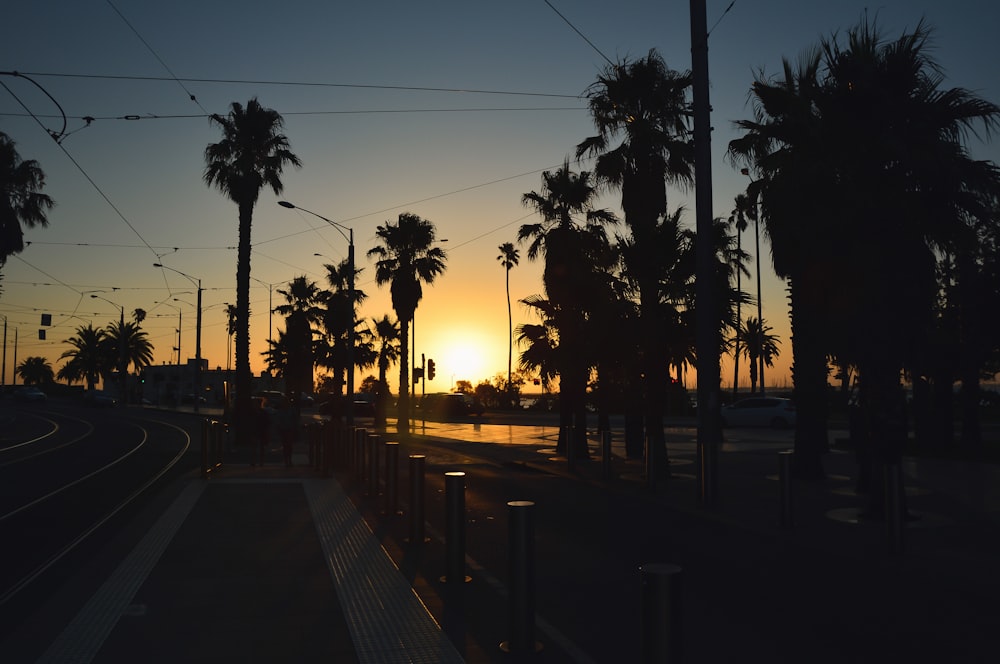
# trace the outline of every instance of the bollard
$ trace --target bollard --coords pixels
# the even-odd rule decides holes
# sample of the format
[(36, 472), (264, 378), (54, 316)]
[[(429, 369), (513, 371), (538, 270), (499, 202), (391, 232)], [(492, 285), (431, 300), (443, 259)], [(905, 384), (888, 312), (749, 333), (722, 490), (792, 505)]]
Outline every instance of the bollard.
[(886, 520), (888, 552), (890, 555), (897, 556), (903, 554), (905, 510), (902, 499), (903, 495), (901, 466), (897, 463), (886, 463), (884, 467), (885, 495), (885, 503), (884, 507)]
[(379, 493), (379, 449), (381, 445), (381, 439), (379, 435), (373, 434), (368, 436), (368, 454), (369, 458), (368, 469), (368, 496), (377, 497)]
[(611, 431), (602, 431), (602, 475), (604, 480), (611, 480), (613, 476), (612, 467), (612, 435)]
[(535, 640), (535, 585), (534, 562), (534, 501), (512, 501), (508, 503), (508, 543), (509, 589), (508, 596), (509, 640), (501, 643), (500, 648), (505, 652), (516, 654), (539, 652), (543, 646)]
[(355, 438), (354, 444), (356, 456), (356, 475), (358, 480), (364, 481), (367, 474), (367, 459), (366, 446), (367, 432), (364, 428), (356, 427), (354, 432)]
[(425, 535), (424, 503), (425, 465), (426, 457), (422, 455), (409, 455), (410, 510), (410, 531), (409, 544), (422, 545), (426, 540)]
[(454, 471), (445, 473), (446, 529), (446, 574), (439, 579), (451, 585), (466, 583), (471, 581), (471, 577), (465, 575), (465, 547), (466, 533), (465, 522), (466, 518), (465, 501), (465, 472)]
[(789, 529), (794, 527), (793, 492), (792, 469), (792, 464), (794, 457), (794, 450), (785, 450), (778, 453), (779, 469), (780, 512), (780, 524), (781, 528)]
[(385, 511), (386, 515), (391, 516), (398, 514), (398, 456), (399, 442), (386, 441), (384, 444), (385, 448), (385, 461), (386, 465), (385, 472), (385, 490), (386, 502)]
[(680, 587), (681, 568), (676, 565), (664, 563), (641, 565), (641, 663), (646, 664), (675, 664), (681, 661), (682, 647), (681, 596)]

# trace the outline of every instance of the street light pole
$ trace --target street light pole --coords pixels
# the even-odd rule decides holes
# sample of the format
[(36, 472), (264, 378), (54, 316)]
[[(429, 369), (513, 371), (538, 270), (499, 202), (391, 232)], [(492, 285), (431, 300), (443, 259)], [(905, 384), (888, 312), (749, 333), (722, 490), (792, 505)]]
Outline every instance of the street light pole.
[[(314, 216), (326, 222), (338, 230), (348, 241), (348, 289), (349, 305), (351, 309), (351, 320), (348, 335), (347, 358), (347, 385), (348, 401), (346, 411), (346, 426), (353, 426), (354, 378), (355, 369), (354, 364), (355, 330), (356, 324), (355, 297), (355, 253), (353, 229), (309, 210), (299, 207), (287, 201), (278, 201), (279, 206), (289, 209), (296, 209)], [(345, 228), (350, 235), (344, 235)]]
[(158, 268), (170, 270), (190, 280), (197, 288), (196, 323), (196, 352), (195, 385), (194, 411), (199, 413), (199, 401), (201, 397), (201, 366), (202, 362), (201, 349), (202, 307), (202, 290), (201, 279), (193, 277), (185, 273), (160, 263), (154, 263), (153, 266)]

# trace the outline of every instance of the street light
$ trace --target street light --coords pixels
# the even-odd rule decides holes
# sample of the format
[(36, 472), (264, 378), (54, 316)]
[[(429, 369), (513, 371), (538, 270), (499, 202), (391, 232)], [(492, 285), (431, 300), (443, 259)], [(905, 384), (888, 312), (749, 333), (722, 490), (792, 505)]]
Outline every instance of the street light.
[(201, 280), (178, 270), (164, 265), (160, 263), (154, 263), (153, 266), (174, 272), (190, 280), (197, 288), (196, 331), (196, 352), (195, 385), (194, 412), (199, 412), (199, 403), (201, 396), (201, 365), (202, 361), (201, 350), (202, 306), (202, 291)]
[[(356, 320), (355, 303), (355, 257), (353, 233), (353, 229), (306, 209), (297, 206), (287, 201), (278, 201), (279, 206), (289, 209), (296, 209), (314, 216), (326, 222), (338, 230), (343, 237), (348, 241), (349, 247), (348, 258), (349, 280), (349, 288), (348, 293), (351, 310), (351, 321), (348, 333), (347, 361), (348, 369), (347, 383), (348, 401), (346, 412), (346, 426), (353, 426), (354, 376), (354, 353)], [(348, 231), (349, 235), (344, 233), (344, 229)]]
[(126, 353), (124, 319), (124, 306), (116, 303), (108, 299), (96, 294), (90, 294), (90, 298), (99, 299), (108, 303), (115, 307), (120, 309), (119, 349), (119, 372), (121, 405), (125, 405), (127, 402), (126, 388), (127, 390), (126, 373), (127, 366), (126, 361)]

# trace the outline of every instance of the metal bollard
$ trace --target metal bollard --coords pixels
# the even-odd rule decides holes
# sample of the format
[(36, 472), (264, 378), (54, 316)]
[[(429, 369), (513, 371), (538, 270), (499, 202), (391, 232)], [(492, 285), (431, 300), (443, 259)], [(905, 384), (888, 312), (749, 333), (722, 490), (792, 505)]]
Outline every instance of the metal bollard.
[(392, 516), (398, 514), (398, 458), (399, 442), (387, 441), (384, 443), (385, 449), (385, 461), (386, 465), (385, 472), (385, 490), (386, 502), (385, 511), (386, 515)]
[(789, 529), (794, 527), (793, 491), (792, 470), (792, 464), (794, 457), (794, 450), (785, 450), (778, 453), (779, 468), (780, 506), (780, 525), (782, 528)]
[(508, 552), (509, 574), (508, 614), (509, 618), (509, 640), (501, 643), (500, 647), (503, 651), (516, 654), (538, 652), (543, 646), (535, 640), (535, 585), (534, 562), (534, 501), (512, 501), (507, 503), (508, 509)]
[(452, 585), (470, 582), (472, 578), (465, 574), (466, 515), (465, 504), (465, 473), (459, 471), (445, 472), (446, 530), (446, 574), (439, 579)]
[(419, 545), (427, 541), (425, 534), (424, 501), (425, 491), (424, 487), (425, 481), (425, 465), (426, 457), (422, 455), (409, 455), (410, 510), (410, 532), (409, 543)]
[(641, 566), (641, 660), (642, 664), (675, 664), (681, 661), (682, 650), (681, 591), (680, 587), (681, 567), (667, 563), (655, 563)]
[(885, 499), (884, 507), (886, 520), (888, 552), (890, 555), (897, 556), (903, 554), (904, 539), (905, 508), (903, 502), (903, 491), (901, 466), (897, 463), (888, 463), (884, 465)]
[(379, 435), (373, 434), (368, 436), (368, 454), (369, 458), (368, 475), (368, 496), (377, 497), (379, 493), (379, 449), (381, 445), (381, 439)]
[(357, 479), (363, 481), (367, 473), (367, 458), (366, 447), (367, 431), (363, 428), (356, 427), (354, 432), (355, 438), (354, 444), (356, 456), (356, 471)]
[(612, 461), (612, 435), (611, 431), (602, 431), (602, 476), (604, 480), (611, 480), (613, 476)]

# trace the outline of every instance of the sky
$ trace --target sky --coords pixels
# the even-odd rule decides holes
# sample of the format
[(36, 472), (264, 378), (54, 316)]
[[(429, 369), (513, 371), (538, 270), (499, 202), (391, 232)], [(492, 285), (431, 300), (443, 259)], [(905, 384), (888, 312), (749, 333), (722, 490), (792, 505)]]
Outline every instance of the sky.
[[(369, 319), (392, 313), (388, 287), (378, 288), (366, 252), (376, 244), (375, 228), (409, 211), (433, 222), (448, 256), (446, 272), (425, 289), (415, 317), (417, 355), (435, 359), (438, 377), (426, 385), (427, 392), (449, 391), (459, 379), (475, 383), (506, 373), (508, 345), (507, 295), (498, 247), (538, 218), (521, 201), (523, 193), (541, 190), (541, 172), (558, 168), (594, 130), (583, 95), (610, 60), (637, 58), (656, 48), (673, 70), (690, 69), (689, 4), (680, 0), (509, 0), (501, 2), (371, 0), (361, 3), (240, 1), (40, 0), (5, 5), (0, 40), (0, 129), (13, 139), (22, 158), (36, 160), (46, 174), (45, 192), (56, 201), (47, 228), (26, 229), (27, 248), (4, 267), (0, 311), (8, 322), (4, 383), (13, 383), (15, 333), (17, 361), (43, 355), (58, 369), (67, 340), (79, 325), (102, 326), (140, 307), (148, 313), (143, 325), (155, 347), (154, 364), (177, 363), (178, 324), (182, 359), (194, 358), (197, 279), (203, 290), (202, 354), (211, 368), (232, 366), (224, 310), (235, 298), (237, 206), (203, 183), (204, 148), (222, 136), (207, 118), (254, 97), (285, 117), (284, 132), (304, 166), (284, 172), (284, 194), (263, 191), (252, 220), (251, 364), (255, 374), (265, 368), (261, 354), (284, 321), (267, 310), (283, 301), (277, 290), (299, 275), (326, 286), (324, 264), (344, 260), (348, 244), (339, 230), (314, 216), (277, 206), (284, 199), (353, 230), (360, 276), (356, 285), (369, 296), (359, 313)], [(747, 179), (724, 155), (736, 121), (752, 117), (747, 95), (755, 73), (779, 74), (782, 58), (793, 59), (837, 31), (844, 32), (868, 12), (891, 38), (925, 20), (934, 29), (933, 54), (944, 70), (946, 87), (963, 87), (999, 104), (1000, 7), (977, 0), (822, 3), (796, 0), (710, 0), (707, 4), (712, 114), (713, 216), (728, 216)], [(773, 275), (767, 238), (760, 239), (763, 316), (780, 340), (781, 354), (767, 374), (768, 386), (790, 386), (791, 344), (784, 282)], [(514, 324), (538, 322), (518, 300), (542, 292), (540, 261), (530, 262), (522, 244), (520, 264), (509, 272)], [(695, 224), (694, 191), (669, 190), (669, 208), (684, 207), (686, 224)], [(971, 138), (973, 156), (1000, 161), (997, 147)], [(598, 204), (619, 213), (618, 194), (609, 191)], [(722, 358), (723, 387), (733, 381), (732, 358)], [(752, 229), (742, 241), (756, 261)], [(42, 313), (51, 314), (52, 326), (40, 326)], [(740, 386), (749, 384), (743, 360)], [(743, 286), (755, 298), (753, 280)]]

